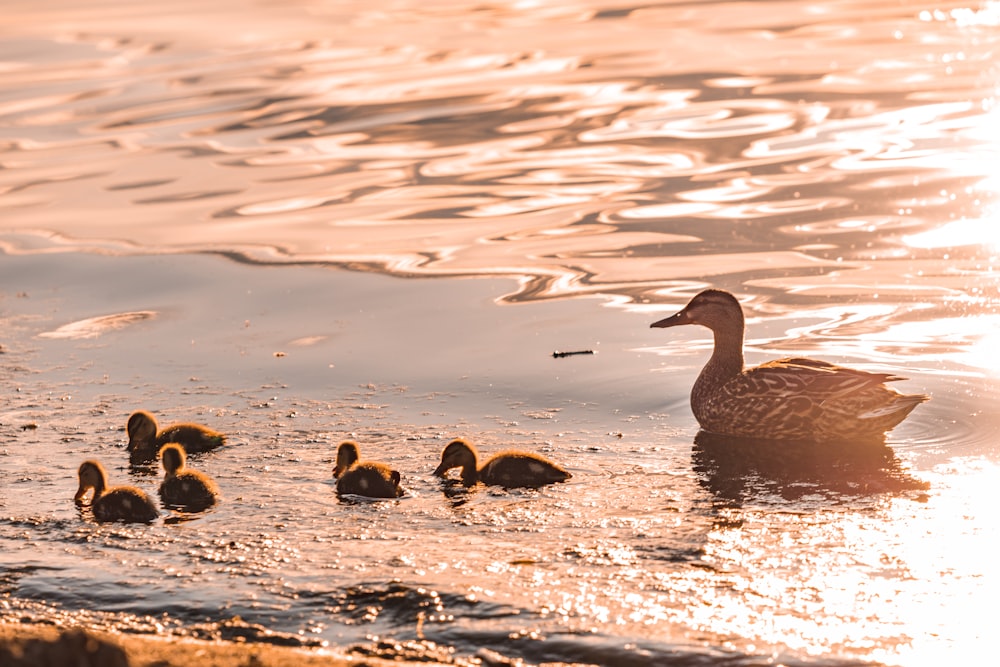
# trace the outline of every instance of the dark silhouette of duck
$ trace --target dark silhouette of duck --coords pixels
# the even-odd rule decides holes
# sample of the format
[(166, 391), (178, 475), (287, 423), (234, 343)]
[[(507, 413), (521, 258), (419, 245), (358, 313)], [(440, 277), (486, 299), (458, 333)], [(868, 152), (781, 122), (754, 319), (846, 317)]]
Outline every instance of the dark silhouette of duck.
[(448, 471), (456, 467), (461, 468), (461, 481), (466, 486), (472, 486), (478, 482), (510, 488), (525, 487), (539, 487), (547, 484), (565, 481), (573, 476), (567, 471), (544, 457), (534, 453), (516, 450), (508, 450), (492, 456), (479, 468), (477, 451), (471, 444), (462, 439), (455, 439), (446, 446), (441, 455), (441, 462), (433, 474), (437, 476), (445, 477)]
[(83, 497), (93, 488), (93, 495), (90, 505), (94, 518), (101, 522), (150, 523), (160, 516), (158, 508), (145, 492), (133, 486), (119, 486), (108, 488), (106, 471), (100, 462), (93, 460), (87, 460), (81, 464), (78, 470), (79, 487), (73, 499), (77, 505), (84, 505)]
[(333, 475), (337, 480), (337, 495), (355, 495), (373, 498), (395, 498), (404, 495), (400, 485), (401, 477), (399, 472), (382, 463), (371, 461), (360, 461), (359, 448), (354, 441), (344, 441), (338, 447), (336, 463)]
[(210, 477), (198, 471), (187, 468), (185, 451), (179, 445), (171, 443), (163, 446), (160, 451), (160, 460), (165, 472), (165, 476), (159, 488), (159, 495), (165, 507), (184, 511), (195, 512), (204, 510), (215, 505), (219, 497), (219, 492), (216, 484)]
[(127, 423), (129, 439), (127, 450), (130, 454), (130, 463), (135, 464), (149, 463), (155, 460), (161, 447), (166, 444), (173, 443), (181, 445), (187, 454), (206, 452), (225, 443), (225, 435), (200, 424), (190, 423), (175, 424), (160, 430), (153, 415), (144, 411), (137, 411), (131, 415)]
[(821, 442), (884, 440), (885, 433), (900, 423), (916, 406), (930, 397), (920, 394), (903, 394), (889, 387), (885, 383), (906, 379), (890, 374), (861, 371), (807, 358), (789, 358), (772, 361), (750, 368), (744, 368), (743, 350), (745, 323), (741, 305), (733, 295), (722, 290), (710, 289), (699, 293), (678, 313), (654, 323), (650, 327), (662, 328), (692, 324), (705, 326), (714, 333), (714, 351), (692, 387), (690, 402), (693, 413), (703, 430), (713, 434), (762, 439)]

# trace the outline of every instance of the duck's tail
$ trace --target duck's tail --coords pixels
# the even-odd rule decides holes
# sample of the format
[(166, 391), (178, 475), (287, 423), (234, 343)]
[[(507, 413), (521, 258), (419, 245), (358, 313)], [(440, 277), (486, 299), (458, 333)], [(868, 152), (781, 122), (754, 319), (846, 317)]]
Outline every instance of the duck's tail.
[(888, 430), (896, 426), (908, 416), (916, 406), (930, 399), (926, 394), (898, 394), (890, 400), (857, 416), (863, 420), (870, 420), (885, 423), (884, 429)]

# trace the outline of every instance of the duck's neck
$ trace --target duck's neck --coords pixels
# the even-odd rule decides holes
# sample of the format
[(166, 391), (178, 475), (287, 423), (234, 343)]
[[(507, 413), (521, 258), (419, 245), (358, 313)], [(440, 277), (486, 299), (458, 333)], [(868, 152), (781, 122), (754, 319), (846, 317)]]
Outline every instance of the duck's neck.
[(478, 462), (474, 459), (464, 463), (461, 469), (461, 478), (464, 484), (469, 485), (474, 484), (479, 481), (480, 475), (478, 468)]
[(713, 330), (714, 338), (714, 348), (712, 356), (702, 370), (692, 389), (692, 405), (704, 404), (722, 386), (728, 381), (741, 373), (744, 365), (743, 352), (743, 326), (737, 328), (721, 328)]

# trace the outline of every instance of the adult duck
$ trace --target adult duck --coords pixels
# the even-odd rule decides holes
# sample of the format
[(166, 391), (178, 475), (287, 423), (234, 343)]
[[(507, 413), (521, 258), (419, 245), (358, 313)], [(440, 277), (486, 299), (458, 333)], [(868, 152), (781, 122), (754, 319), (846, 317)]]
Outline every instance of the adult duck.
[(219, 494), (218, 488), (213, 480), (203, 473), (186, 467), (186, 454), (181, 446), (172, 443), (162, 446), (159, 456), (166, 475), (159, 488), (159, 495), (165, 507), (186, 511), (195, 512), (204, 510), (216, 504)]
[(181, 445), (187, 454), (206, 452), (225, 443), (225, 435), (203, 425), (192, 423), (175, 424), (158, 431), (158, 423), (153, 415), (143, 410), (132, 413), (127, 423), (129, 439), (127, 450), (130, 454), (130, 463), (135, 464), (148, 463), (155, 460), (161, 447), (166, 444), (173, 443)]
[(714, 351), (693, 386), (690, 399), (692, 411), (702, 429), (710, 433), (746, 438), (823, 442), (880, 440), (918, 405), (930, 397), (920, 394), (901, 394), (885, 383), (906, 379), (891, 374), (866, 372), (807, 358), (788, 358), (768, 362), (756, 367), (744, 368), (743, 350), (745, 323), (741, 305), (733, 295), (722, 290), (710, 289), (699, 293), (678, 313), (654, 323), (650, 327), (661, 328), (692, 324), (705, 326), (714, 333)]
[(74, 497), (76, 505), (85, 505), (83, 500), (89, 490), (94, 489), (90, 505), (94, 518), (100, 522), (111, 522), (150, 523), (159, 516), (159, 511), (154, 503), (145, 492), (133, 486), (119, 486), (108, 488), (106, 471), (100, 462), (93, 460), (87, 460), (81, 464), (78, 470), (79, 487)]
[(395, 498), (404, 495), (400, 485), (401, 477), (399, 472), (382, 463), (371, 461), (361, 461), (357, 442), (345, 441), (339, 445), (333, 476), (337, 479), (337, 495), (355, 495), (373, 498)]
[(563, 468), (542, 456), (530, 452), (515, 450), (507, 450), (491, 457), (480, 467), (478, 463), (478, 453), (473, 445), (462, 439), (455, 439), (446, 446), (442, 453), (440, 465), (434, 470), (434, 475), (444, 477), (448, 471), (456, 467), (461, 468), (461, 480), (464, 485), (471, 486), (479, 482), (489, 485), (498, 485), (506, 488), (527, 487), (539, 487), (550, 483), (561, 482), (571, 478), (571, 474)]

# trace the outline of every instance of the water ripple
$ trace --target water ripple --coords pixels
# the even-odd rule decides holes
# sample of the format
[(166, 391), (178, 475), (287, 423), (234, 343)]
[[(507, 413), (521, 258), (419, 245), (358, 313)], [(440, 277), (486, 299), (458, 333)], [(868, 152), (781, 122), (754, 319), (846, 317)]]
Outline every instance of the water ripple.
[[(164, 41), (75, 39), (62, 43), (45, 63), (31, 61), (44, 41), (26, 42), (2, 76), (19, 94), (0, 108), (8, 127), (0, 187), (11, 193), (3, 205), (18, 209), (20, 229), (45, 229), (71, 237), (126, 238), (150, 248), (239, 247), (280, 248), (292, 258), (350, 264), (365, 262), (386, 271), (437, 274), (504, 271), (530, 276), (518, 298), (597, 290), (643, 300), (656, 297), (641, 286), (675, 280), (640, 259), (648, 248), (673, 242), (652, 231), (672, 227), (691, 238), (704, 220), (775, 223), (768, 229), (729, 227), (728, 233), (809, 254), (852, 256), (873, 242), (897, 249), (881, 220), (905, 218), (921, 202), (924, 219), (897, 223), (931, 230), (958, 202), (937, 197), (985, 174), (982, 150), (995, 151), (993, 136), (983, 131), (991, 88), (980, 67), (990, 40), (971, 22), (925, 21), (922, 14), (881, 8), (859, 29), (850, 10), (768, 29), (767, 63), (779, 62), (780, 48), (805, 45), (844, 60), (835, 73), (814, 66), (821, 58), (788, 59), (785, 71), (761, 70), (756, 50), (744, 49), (743, 71), (712, 70), (708, 56), (698, 69), (650, 65), (642, 50), (662, 24), (695, 53), (725, 52), (735, 35), (750, 45), (758, 36), (709, 24), (694, 36), (670, 7), (584, 14), (573, 20), (580, 37), (600, 24), (626, 26), (635, 41), (632, 56), (597, 51), (592, 59), (575, 57), (559, 43), (549, 52), (502, 48), (516, 40), (513, 26), (497, 16), (498, 50), (428, 49), (416, 43), (374, 48), (360, 36), (387, 23), (371, 13), (355, 24), (359, 38), (342, 44), (316, 39), (283, 40), (200, 52)], [(601, 220), (649, 220), (651, 233), (630, 238), (617, 229), (590, 252), (612, 256), (636, 279), (626, 284), (594, 271), (582, 282), (575, 266), (558, 261), (566, 234), (554, 233), (548, 240), (525, 233), (541, 214), (552, 231)], [(62, 206), (96, 184), (108, 197), (85, 217), (64, 211)], [(897, 41), (883, 45), (880, 59), (867, 63), (853, 51), (893, 24)], [(803, 244), (799, 237), (841, 224), (841, 219), (857, 221), (856, 234)], [(518, 31), (569, 18), (535, 13)], [(744, 31), (759, 19), (739, 12), (725, 19)], [(142, 206), (142, 225), (115, 216)], [(471, 222), (490, 220), (491, 245)], [(733, 255), (733, 275), (747, 272)], [(888, 187), (897, 190), (888, 202), (879, 195)], [(118, 176), (127, 162), (130, 178)], [(430, 20), (419, 12), (407, 20)]]

